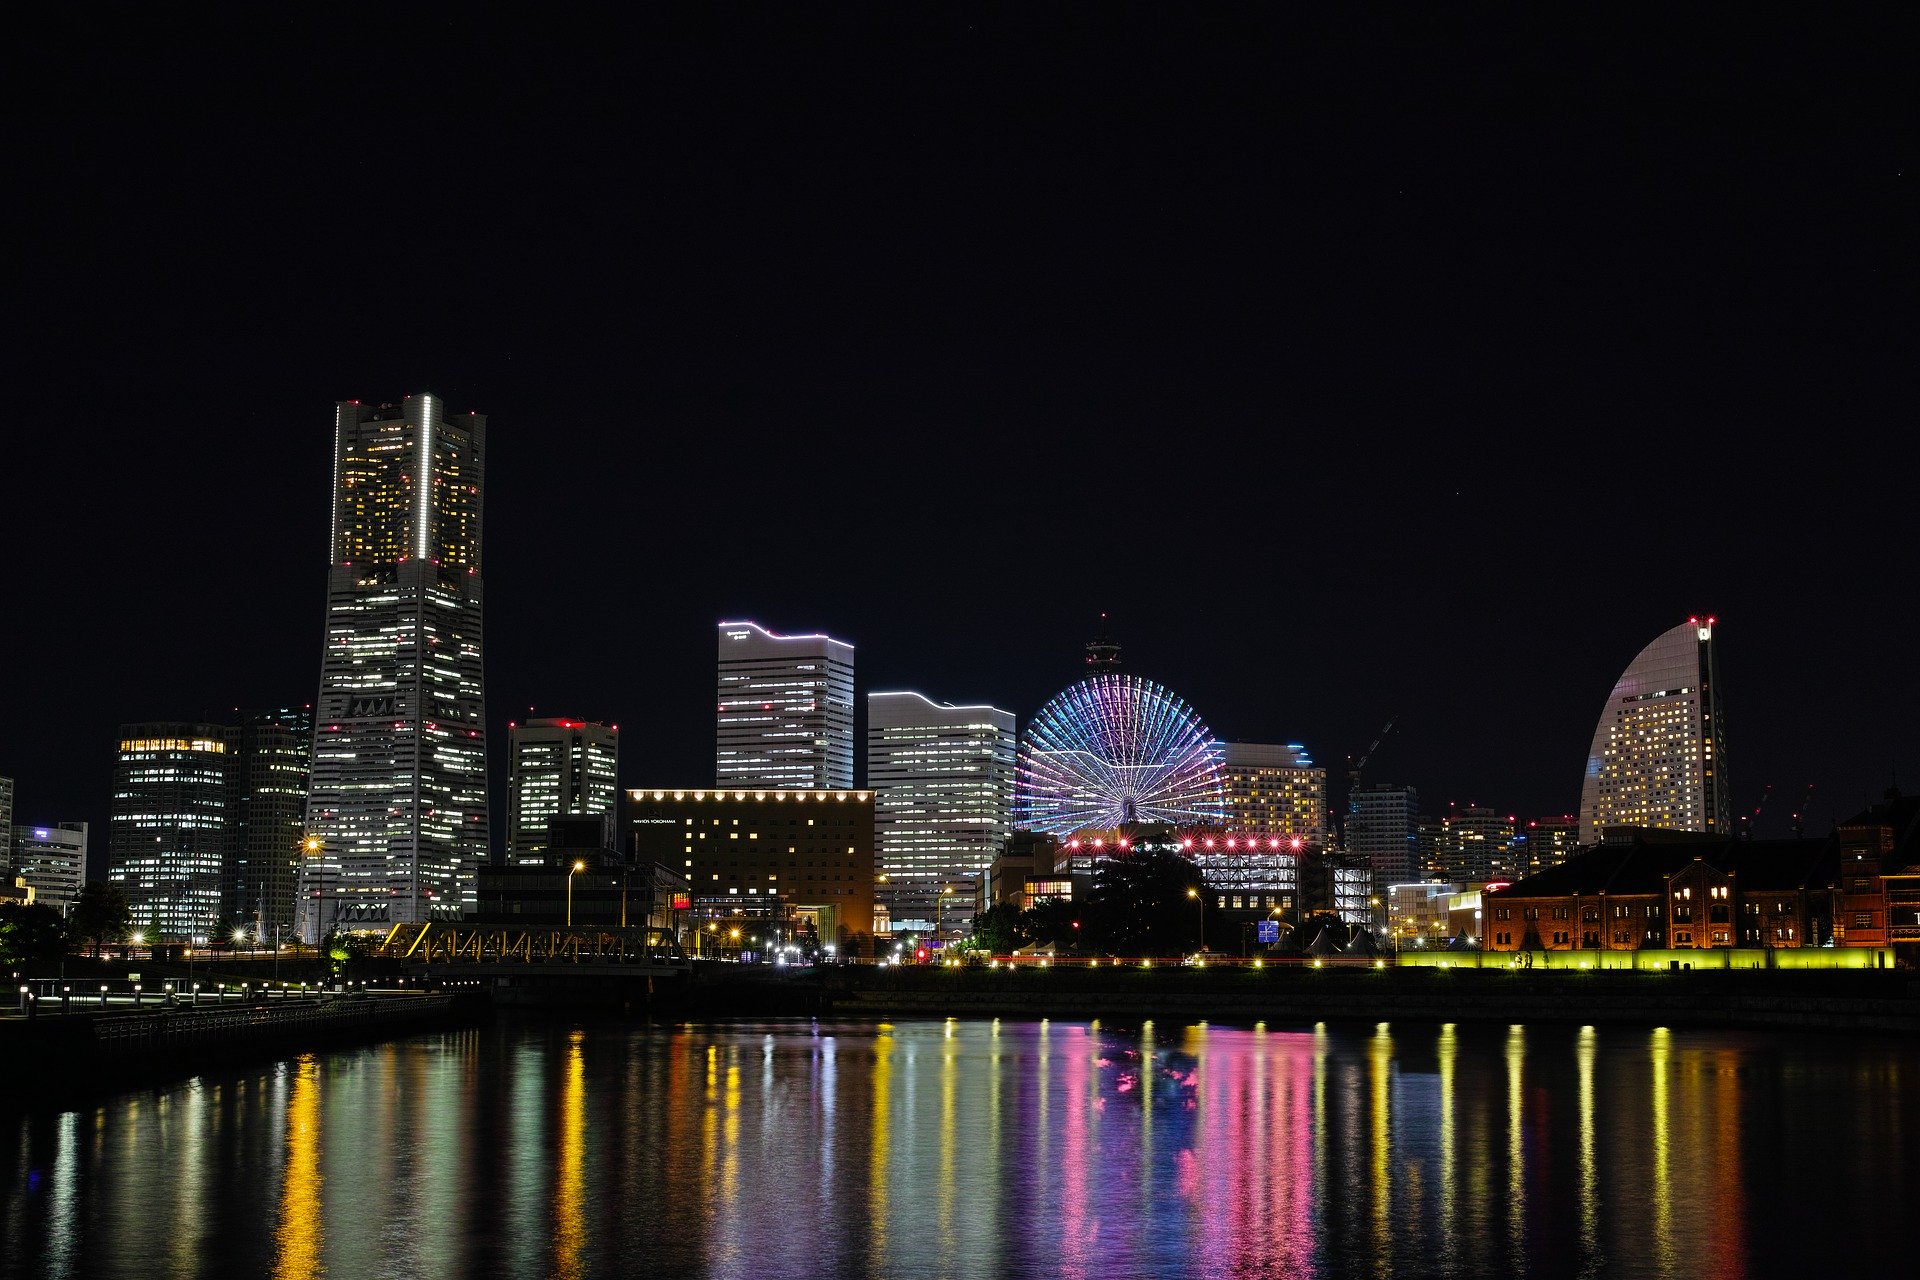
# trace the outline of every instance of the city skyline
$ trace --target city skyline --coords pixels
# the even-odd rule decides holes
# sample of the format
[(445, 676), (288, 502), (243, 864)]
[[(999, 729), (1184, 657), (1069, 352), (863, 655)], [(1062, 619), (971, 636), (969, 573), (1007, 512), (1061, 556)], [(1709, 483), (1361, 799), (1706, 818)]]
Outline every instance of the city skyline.
[[(711, 627), (736, 617), (858, 648), (859, 690), (914, 689), (1026, 718), (1079, 674), (1081, 647), (1107, 611), (1133, 671), (1179, 692), (1225, 742), (1301, 743), (1326, 769), (1337, 808), (1348, 758), (1380, 744), (1367, 779), (1418, 788), (1424, 802), (1495, 806), (1520, 818), (1575, 811), (1595, 715), (1646, 640), (1693, 614), (1716, 616), (1737, 819), (1773, 788), (1760, 833), (1781, 834), (1809, 782), (1811, 830), (1919, 777), (1898, 79), (1875, 76), (1873, 50), (1899, 43), (1787, 28), (1754, 15), (1731, 51), (1725, 30), (1587, 30), (1485, 85), (1461, 84), (1437, 32), (1297, 39), (1235, 10), (1174, 28), (1071, 16), (902, 15), (883, 39), (855, 21), (765, 14), (724, 36), (643, 13), (609, 36), (528, 61), (479, 17), (444, 28), (395, 17), (383, 51), (429, 50), (474, 96), (381, 82), (342, 94), (323, 66), (367, 66), (355, 31), (231, 29), (259, 45), (245, 59), (195, 43), (192, 23), (133, 17), (113, 43), (68, 35), (21, 82), (35, 142), (21, 182), (64, 198), (12, 211), (32, 247), (18, 305), (22, 419), (38, 433), (9, 513), (13, 609), (0, 773), (17, 781), (15, 823), (90, 822), (98, 863), (118, 724), (227, 716), (312, 699), (327, 537), (328, 406), (338, 397), (440, 397), (489, 416), (487, 770), (496, 825), (504, 809), (505, 723), (533, 714), (581, 716), (626, 728), (622, 783), (711, 779)], [(314, 197), (329, 174), (408, 175), (462, 207), (375, 220)], [(76, 486), (113, 522), (29, 506), (24, 481)], [(674, 106), (626, 119), (594, 95), (627, 84)], [(1732, 74), (1754, 46), (1792, 47), (1794, 74)]]

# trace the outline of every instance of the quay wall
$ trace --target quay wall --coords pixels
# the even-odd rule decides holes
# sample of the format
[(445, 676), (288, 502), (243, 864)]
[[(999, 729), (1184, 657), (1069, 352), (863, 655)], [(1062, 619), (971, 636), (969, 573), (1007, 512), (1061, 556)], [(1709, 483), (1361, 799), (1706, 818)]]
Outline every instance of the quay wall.
[(8, 1019), (0, 1025), (0, 1093), (61, 1094), (101, 1087), (124, 1087), (187, 1074), (212, 1066), (401, 1036), (471, 1020), (488, 1012), (485, 1000), (443, 993), (399, 996), (362, 996), (276, 1001), (245, 1006), (163, 1007), (141, 1010), (111, 1008), (95, 1012)]

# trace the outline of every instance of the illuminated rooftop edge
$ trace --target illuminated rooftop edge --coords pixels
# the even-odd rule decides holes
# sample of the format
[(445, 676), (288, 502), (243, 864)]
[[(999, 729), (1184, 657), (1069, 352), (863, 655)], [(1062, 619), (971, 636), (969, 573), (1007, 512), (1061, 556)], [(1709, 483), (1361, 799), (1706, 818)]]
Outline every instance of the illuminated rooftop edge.
[(671, 800), (679, 801), (731, 801), (782, 802), (791, 800), (803, 802), (809, 800), (823, 802), (832, 797), (844, 802), (849, 797), (861, 802), (871, 799), (873, 793), (869, 790), (814, 789), (712, 788), (677, 788), (671, 789), (631, 788), (626, 791), (630, 803)]

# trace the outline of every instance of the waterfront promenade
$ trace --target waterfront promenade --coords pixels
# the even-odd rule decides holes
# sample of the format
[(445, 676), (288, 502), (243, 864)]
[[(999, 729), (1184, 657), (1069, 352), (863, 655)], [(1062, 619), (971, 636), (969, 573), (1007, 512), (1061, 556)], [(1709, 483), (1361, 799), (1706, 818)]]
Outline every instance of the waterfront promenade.
[(722, 1022), (738, 1018), (795, 1017), (879, 1022), (897, 1019), (985, 1018), (1205, 1022), (1227, 1025), (1403, 1022), (1746, 1029), (1905, 1035), (1920, 1033), (1920, 975), (1906, 971), (1709, 968), (1681, 971), (1403, 967), (1385, 959), (1360, 962), (1184, 965), (1176, 961), (915, 966), (771, 967), (705, 961), (671, 982), (634, 977), (615, 966), (561, 963), (530, 965), (519, 977), (474, 979), (456, 965), (419, 966), (355, 981), (347, 991), (322, 993), (296, 984), (201, 993), (200, 1004), (133, 993), (125, 980), (86, 983), (84, 1000), (43, 1000), (31, 1019), (17, 1007), (0, 1019), (0, 1088), (111, 1087), (177, 1076), (238, 1058), (269, 1059), (352, 1042), (391, 1039), (502, 1014), (585, 1011), (654, 1023)]

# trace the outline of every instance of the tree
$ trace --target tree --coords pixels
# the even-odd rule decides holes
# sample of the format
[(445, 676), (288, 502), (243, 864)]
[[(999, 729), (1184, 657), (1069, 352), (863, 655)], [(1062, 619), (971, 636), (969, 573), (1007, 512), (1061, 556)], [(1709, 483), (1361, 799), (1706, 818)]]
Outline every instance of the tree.
[(330, 978), (341, 979), (346, 977), (351, 963), (370, 954), (374, 945), (367, 935), (342, 931), (336, 928), (323, 939), (320, 949)]
[(1012, 903), (1002, 903), (974, 916), (972, 923), (974, 947), (998, 955), (1008, 955), (1028, 940), (1022, 926), (1022, 914)]
[(71, 907), (68, 924), (71, 935), (76, 941), (91, 942), (93, 958), (99, 958), (103, 946), (126, 937), (131, 924), (132, 911), (124, 890), (117, 884), (96, 881), (85, 884)]
[(1097, 863), (1092, 891), (1082, 915), (1083, 929), (1091, 933), (1090, 944), (1120, 955), (1177, 955), (1195, 949), (1203, 933), (1203, 916), (1212, 908), (1212, 897), (1204, 890), (1198, 867), (1188, 859), (1170, 851), (1151, 849)]
[(65, 928), (58, 912), (44, 904), (0, 903), (0, 964), (28, 964), (59, 959), (65, 952)]
[(1021, 929), (1025, 940), (1051, 945), (1058, 949), (1076, 950), (1085, 944), (1085, 929), (1081, 926), (1082, 906), (1063, 898), (1044, 898), (1021, 916)]

